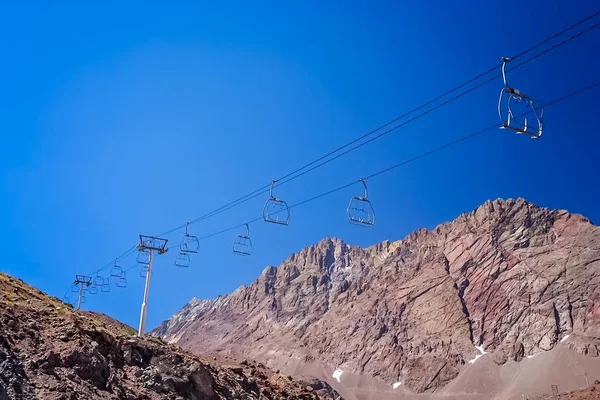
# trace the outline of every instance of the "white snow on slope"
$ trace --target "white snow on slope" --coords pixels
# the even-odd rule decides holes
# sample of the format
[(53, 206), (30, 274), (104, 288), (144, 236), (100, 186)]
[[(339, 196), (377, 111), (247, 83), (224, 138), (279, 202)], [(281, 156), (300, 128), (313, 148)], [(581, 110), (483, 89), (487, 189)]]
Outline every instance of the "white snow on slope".
[(344, 371), (338, 368), (333, 373), (332, 377), (338, 381), (338, 383), (340, 383), (340, 379)]
[(473, 364), (477, 359), (486, 354), (487, 354), (484, 349), (483, 345), (481, 346), (475, 346), (475, 348), (481, 353), (478, 355), (476, 355), (474, 359), (469, 361), (469, 363)]
[(393, 389), (395, 389), (402, 385), (402, 384), (401, 382), (397, 382), (393, 384)]
[(561, 342), (563, 342), (568, 339), (570, 335), (568, 335), (564, 336), (561, 340)]

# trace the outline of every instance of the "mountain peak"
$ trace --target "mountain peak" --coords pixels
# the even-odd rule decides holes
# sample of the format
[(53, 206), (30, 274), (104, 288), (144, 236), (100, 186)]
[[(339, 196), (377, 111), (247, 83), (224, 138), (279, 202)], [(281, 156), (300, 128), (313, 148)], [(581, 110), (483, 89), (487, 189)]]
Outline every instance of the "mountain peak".
[(520, 198), (492, 200), (431, 230), (421, 229), (397, 241), (385, 241), (366, 248), (347, 245), (339, 238), (326, 238), (292, 255), (278, 267), (268, 267), (257, 281), (230, 296), (227, 303), (206, 314), (200, 306), (185, 323), (170, 330), (164, 335), (174, 341), (185, 344), (190, 349), (225, 349), (268, 363), (271, 367), (298, 371), (316, 364), (321, 368), (334, 368), (336, 382), (342, 372), (382, 379), (391, 385), (400, 381), (405, 389), (419, 393), (437, 391), (454, 379), (472, 361), (484, 357), (499, 365), (555, 349), (567, 335), (569, 346), (578, 353), (597, 355), (600, 351), (600, 308), (600, 293), (595, 282), (600, 281), (600, 229), (583, 217), (540, 207)]

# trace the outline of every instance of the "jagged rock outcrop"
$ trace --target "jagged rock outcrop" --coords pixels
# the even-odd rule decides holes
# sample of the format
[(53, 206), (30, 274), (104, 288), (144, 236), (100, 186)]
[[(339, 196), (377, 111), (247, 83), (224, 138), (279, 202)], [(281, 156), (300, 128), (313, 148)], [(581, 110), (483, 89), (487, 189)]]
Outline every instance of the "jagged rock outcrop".
[(289, 358), (318, 363), (380, 378), (389, 383), (400, 381), (416, 392), (434, 391), (456, 377), (462, 366), (484, 351), (492, 354), (495, 362), (500, 364), (552, 349), (565, 335), (570, 335), (569, 346), (582, 353), (597, 357), (600, 351), (600, 229), (584, 217), (561, 210), (547, 210), (521, 199), (488, 201), (478, 208), (432, 230), (420, 230), (399, 241), (381, 243), (365, 249), (348, 245), (338, 239), (328, 238), (293, 255), (277, 267), (267, 267), (254, 283), (215, 300), (193, 301), (154, 332), (189, 349), (245, 355), (276, 367)]
[(19, 398), (27, 398), (32, 396), (33, 392), (30, 382), (26, 375), (21, 362), (11, 349), (6, 338), (0, 337), (0, 400), (14, 399)]
[(208, 360), (192, 355), (173, 345), (169, 345), (156, 338), (137, 338), (134, 330), (102, 314), (74, 311), (72, 307), (29, 286), (21, 281), (0, 273), (0, 400), (74, 400), (78, 399), (209, 400), (241, 399), (250, 400), (266, 399), (275, 400), (294, 399), (299, 400), (338, 399), (337, 393), (320, 392), (267, 369), (262, 365), (245, 360), (237, 361), (231, 358), (223, 360)]

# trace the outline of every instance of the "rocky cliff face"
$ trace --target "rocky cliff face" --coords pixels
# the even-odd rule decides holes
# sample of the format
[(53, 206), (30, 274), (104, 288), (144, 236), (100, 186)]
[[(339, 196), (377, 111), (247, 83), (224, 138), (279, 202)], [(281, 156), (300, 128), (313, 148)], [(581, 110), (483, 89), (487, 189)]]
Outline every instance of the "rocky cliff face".
[(199, 301), (195, 299), (180, 312), (157, 328), (153, 333), (192, 350), (224, 352), (248, 356), (276, 367), (289, 357), (305, 363), (315, 362), (359, 374), (378, 377), (389, 383), (400, 382), (418, 393), (435, 391), (457, 376), (462, 367), (483, 353), (490, 353), (498, 365), (551, 349), (569, 334), (569, 347), (596, 358), (600, 351), (600, 229), (582, 216), (539, 207), (521, 199), (491, 201), (433, 230), (420, 230), (399, 241), (382, 243), (365, 249), (348, 245), (338, 239), (326, 239), (293, 255), (278, 267), (267, 267), (254, 283), (219, 299)]
[(231, 358), (219, 361), (203, 359), (185, 352), (156, 338), (145, 339), (137, 338), (134, 330), (102, 314), (75, 311), (68, 305), (48, 296), (16, 279), (0, 273), (0, 400), (144, 399), (149, 400), (169, 399), (173, 400), (266, 399), (276, 400), (291, 399), (304, 400), (339, 399), (337, 393), (317, 380), (299, 383), (286, 376), (272, 373), (262, 365), (245, 360), (237, 361)]

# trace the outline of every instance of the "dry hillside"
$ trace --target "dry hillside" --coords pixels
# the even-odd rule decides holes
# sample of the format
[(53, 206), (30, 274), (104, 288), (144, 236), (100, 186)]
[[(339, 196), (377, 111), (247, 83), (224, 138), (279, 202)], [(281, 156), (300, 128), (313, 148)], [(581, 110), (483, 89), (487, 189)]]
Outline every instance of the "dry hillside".
[(0, 272), (0, 400), (144, 399), (149, 400), (169, 399), (177, 400), (260, 399), (333, 399), (338, 396), (327, 385), (317, 381), (298, 383), (285, 376), (272, 373), (263, 366), (244, 360), (225, 359), (221, 362), (199, 358), (156, 338), (142, 339), (136, 337), (133, 329), (102, 314), (74, 311), (72, 307), (14, 278)]

